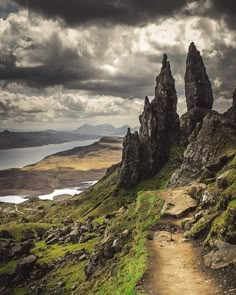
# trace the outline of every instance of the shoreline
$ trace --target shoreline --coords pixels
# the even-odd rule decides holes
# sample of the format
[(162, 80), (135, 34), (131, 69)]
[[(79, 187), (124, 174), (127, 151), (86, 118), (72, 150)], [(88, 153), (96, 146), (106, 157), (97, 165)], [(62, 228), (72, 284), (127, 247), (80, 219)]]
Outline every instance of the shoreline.
[(79, 187), (75, 188), (77, 187), (60, 189), (55, 189), (52, 193), (48, 194), (44, 194), (37, 196), (16, 195), (6, 196), (0, 196), (0, 203), (13, 204), (18, 205), (16, 204), (21, 204), (33, 198), (37, 198), (40, 200), (49, 200), (53, 201), (57, 200), (62, 197), (65, 199), (65, 196), (71, 197), (72, 196), (78, 195), (85, 191), (87, 189), (94, 185), (98, 182), (98, 180), (94, 180), (94, 181), (81, 182)]
[(0, 197), (11, 196), (28, 196), (35, 197), (50, 194), (56, 190), (60, 190), (70, 188), (77, 188), (84, 182), (99, 180), (105, 175), (107, 168), (119, 162), (121, 158), (122, 138), (118, 137), (105, 137), (89, 145), (76, 147), (53, 154), (34, 164), (19, 168), (4, 170), (0, 170)]

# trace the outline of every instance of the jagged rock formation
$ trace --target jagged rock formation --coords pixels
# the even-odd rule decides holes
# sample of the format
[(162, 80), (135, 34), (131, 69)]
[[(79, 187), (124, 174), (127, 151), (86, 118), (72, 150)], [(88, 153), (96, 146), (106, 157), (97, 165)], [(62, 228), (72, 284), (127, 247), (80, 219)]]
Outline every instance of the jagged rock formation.
[(129, 129), (124, 141), (123, 146), (123, 157), (120, 169), (120, 184), (124, 187), (129, 187), (136, 184), (142, 180), (150, 178), (157, 174), (169, 158), (170, 147), (175, 143), (180, 141), (186, 145), (183, 163), (180, 169), (171, 178), (169, 185), (173, 187), (190, 184), (192, 180), (200, 179), (204, 173), (211, 175), (211, 168), (218, 166), (217, 161), (222, 162), (219, 157), (229, 148), (236, 145), (236, 88), (233, 95), (233, 105), (224, 115), (211, 110), (213, 105), (213, 95), (210, 81), (207, 74), (202, 58), (194, 43), (190, 43), (186, 66), (185, 82), (186, 98), (188, 112), (182, 116), (180, 121), (176, 111), (177, 97), (174, 81), (166, 54), (164, 53), (160, 75), (156, 77), (155, 98), (150, 102), (147, 96), (145, 100), (144, 110), (139, 119), (141, 125), (139, 133), (131, 134)]
[[(202, 127), (199, 125), (193, 132), (189, 140), (190, 142), (185, 151), (183, 163), (180, 169), (175, 172), (170, 181), (169, 184), (170, 187), (174, 187), (184, 185), (186, 185), (199, 178), (204, 174), (208, 174), (210, 178), (215, 172), (219, 172), (214, 170), (212, 171), (211, 167), (217, 167), (216, 162), (220, 160), (220, 156), (228, 149), (236, 145), (236, 130), (229, 120), (222, 115), (214, 111), (210, 111), (205, 117), (202, 124)], [(225, 161), (227, 162), (227, 158)]]
[(142, 180), (149, 178), (155, 175), (169, 159), (169, 153), (171, 145), (179, 140), (180, 132), (180, 128), (179, 117), (176, 110), (177, 102), (177, 96), (175, 86), (175, 82), (172, 75), (169, 62), (166, 55), (164, 53), (160, 75), (156, 77), (155, 97), (151, 103), (147, 97), (145, 99), (144, 111), (140, 117), (140, 133), (131, 134), (129, 129), (124, 141), (123, 146), (123, 158), (120, 170), (120, 184), (124, 187), (129, 187), (137, 183)]
[(201, 56), (194, 43), (192, 42), (189, 47), (187, 58), (186, 66), (185, 83), (185, 90), (187, 103), (187, 107), (188, 111), (195, 107), (203, 108), (208, 109), (212, 109), (213, 103), (213, 94), (212, 90), (211, 83), (206, 72), (206, 69)]
[(206, 114), (212, 109), (213, 103), (213, 94), (210, 80), (209, 80), (203, 60), (201, 56), (194, 43), (190, 43), (186, 64), (185, 83), (185, 92), (186, 96), (187, 108), (188, 112), (181, 117), (181, 128), (183, 135), (187, 138), (192, 132), (196, 128), (197, 123), (201, 123)]
[[(227, 163), (227, 159), (222, 158), (221, 156), (226, 150), (236, 146), (236, 88), (233, 94), (233, 105), (228, 111), (223, 114), (219, 114), (217, 111), (208, 110), (205, 115), (202, 123), (198, 122), (188, 140), (188, 144), (184, 154), (184, 160), (180, 169), (176, 171), (169, 182), (169, 187), (174, 187), (189, 184), (192, 180), (206, 176), (214, 176), (214, 172), (218, 172), (216, 167), (219, 167), (219, 171)], [(185, 125), (181, 125), (181, 128), (187, 133), (189, 131), (187, 122)], [(191, 110), (186, 115), (186, 117), (191, 118)], [(198, 118), (202, 117), (200, 113)], [(183, 120), (181, 120), (181, 124), (183, 124)], [(223, 163), (223, 166), (220, 164)]]
[(138, 172), (140, 168), (140, 142), (138, 132), (134, 132), (136, 133), (132, 134), (129, 127), (128, 130), (127, 134), (124, 139), (123, 144), (124, 148), (123, 151), (122, 160), (121, 173), (122, 177), (121, 178), (121, 182), (124, 187), (128, 187), (138, 183), (140, 174)]

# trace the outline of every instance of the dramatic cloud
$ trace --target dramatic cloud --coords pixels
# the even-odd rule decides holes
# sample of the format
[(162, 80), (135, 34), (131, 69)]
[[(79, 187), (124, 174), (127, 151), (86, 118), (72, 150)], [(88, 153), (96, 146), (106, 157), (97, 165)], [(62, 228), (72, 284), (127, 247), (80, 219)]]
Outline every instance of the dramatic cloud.
[(63, 89), (63, 87), (45, 88), (40, 94), (35, 88), (31, 88), (15, 83), (8, 84), (8, 89), (0, 91), (0, 117), (1, 127), (13, 126), (16, 124), (33, 124), (34, 127), (45, 126), (45, 128), (62, 126), (64, 128), (68, 128), (72, 129), (77, 127), (85, 121), (93, 123), (106, 121), (114, 124), (114, 116), (117, 116), (117, 121), (115, 125), (129, 124), (137, 123), (137, 114), (141, 112), (143, 104), (139, 99), (127, 100), (121, 97), (101, 96), (94, 96), (92, 99), (85, 94), (80, 94), (76, 91)]
[(212, 0), (213, 8), (213, 12), (215, 12), (217, 18), (218, 17), (223, 16), (229, 27), (235, 29), (236, 27), (236, 20), (235, 16), (236, 12), (236, 2), (233, 0), (214, 0), (213, 2)]
[(153, 96), (156, 76), (160, 70), (163, 52), (168, 54), (176, 84), (179, 99), (178, 108), (181, 115), (186, 109), (184, 90), (184, 78), (186, 54), (190, 42), (194, 41), (201, 52), (212, 84), (215, 96), (215, 110), (224, 111), (232, 104), (232, 92), (235, 87), (236, 35), (231, 17), (233, 14), (227, 1), (224, 10), (219, 1), (202, 0), (196, 1), (134, 1), (57, 1), (57, 6), (50, 1), (27, 1), (30, 7), (29, 11), (24, 1), (14, 1), (20, 4), (17, 9), (12, 6), (12, 2), (0, 0), (0, 13), (8, 14), (0, 19), (0, 78), (2, 89), (0, 93), (0, 102), (1, 124), (5, 126), (21, 122), (20, 126), (29, 122), (50, 128), (50, 124), (70, 127), (72, 117), (74, 125), (86, 122), (115, 122), (120, 125), (125, 124), (137, 125), (145, 95)]
[(66, 23), (74, 25), (75, 24), (82, 24), (98, 22), (106, 23), (125, 24), (131, 25), (145, 23), (158, 17), (171, 15), (185, 6), (187, 0), (164, 0), (166, 1), (158, 0), (150, 0), (146, 1), (140, 0), (82, 0), (57, 0), (55, 6), (55, 0), (49, 0), (45, 1), (39, 0), (14, 0), (14, 2), (24, 7), (31, 9), (40, 13), (47, 17), (58, 17), (63, 19)]

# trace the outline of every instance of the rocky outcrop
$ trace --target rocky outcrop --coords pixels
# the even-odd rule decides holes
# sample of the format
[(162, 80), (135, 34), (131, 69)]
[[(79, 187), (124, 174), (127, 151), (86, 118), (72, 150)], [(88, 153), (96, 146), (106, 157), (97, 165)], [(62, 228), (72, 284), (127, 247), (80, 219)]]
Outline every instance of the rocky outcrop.
[(169, 153), (171, 145), (178, 141), (180, 136), (180, 126), (179, 117), (176, 110), (177, 102), (177, 95), (175, 87), (175, 82), (171, 72), (170, 64), (165, 53), (164, 53), (160, 75), (156, 77), (155, 98), (150, 102), (146, 96), (145, 101), (144, 110), (140, 117), (140, 123), (141, 125), (139, 134), (137, 133), (131, 134), (129, 129), (124, 141), (123, 146), (123, 156), (120, 171), (120, 184), (124, 187), (129, 187), (136, 184), (140, 181), (152, 177), (157, 174), (169, 158)]
[(169, 182), (169, 186), (172, 187), (186, 185), (197, 179), (202, 177), (203, 172), (206, 176), (208, 173), (210, 177), (219, 171), (215, 171), (216, 163), (219, 159), (220, 163), (220, 157), (226, 149), (236, 145), (236, 129), (231, 124), (229, 120), (222, 115), (218, 114), (217, 112), (211, 111), (206, 116), (203, 121), (201, 129), (200, 127), (195, 129), (190, 138), (190, 142), (184, 154), (184, 158), (183, 163), (180, 169), (176, 171)]
[(104, 233), (106, 227), (106, 223), (100, 224), (96, 223), (92, 223), (92, 220), (89, 218), (86, 219), (85, 222), (73, 222), (72, 218), (67, 218), (64, 222), (64, 224), (69, 224), (62, 227), (51, 228), (46, 232), (44, 236), (45, 242), (48, 245), (56, 244), (57, 243), (61, 244), (72, 243), (84, 243)]

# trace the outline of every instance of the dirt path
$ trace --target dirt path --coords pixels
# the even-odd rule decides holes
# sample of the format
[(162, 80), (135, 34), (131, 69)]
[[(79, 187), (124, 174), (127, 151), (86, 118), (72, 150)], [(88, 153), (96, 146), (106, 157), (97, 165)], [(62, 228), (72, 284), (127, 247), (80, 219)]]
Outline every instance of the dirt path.
[(214, 281), (202, 266), (201, 261), (200, 248), (196, 246), (191, 242), (186, 240), (177, 223), (181, 222), (182, 220), (170, 219), (168, 220), (163, 220), (163, 223), (159, 225), (159, 230), (155, 233), (153, 241), (149, 241), (147, 246), (148, 246), (150, 255), (149, 264), (149, 270), (144, 279), (144, 288), (147, 293), (154, 295), (206, 295), (223, 294), (222, 290), (214, 283)]

